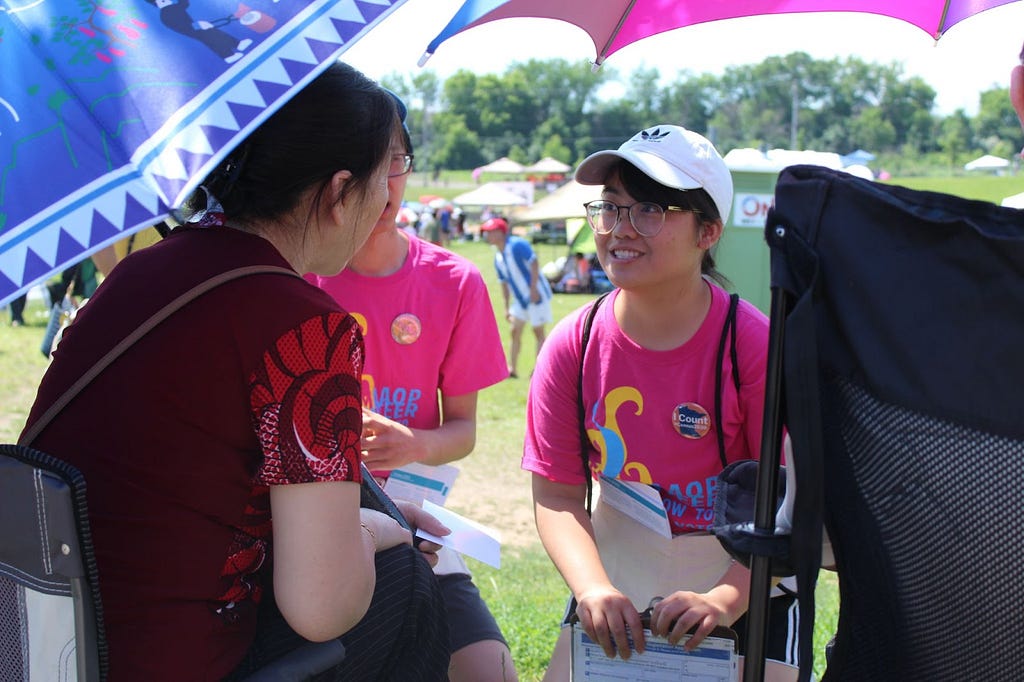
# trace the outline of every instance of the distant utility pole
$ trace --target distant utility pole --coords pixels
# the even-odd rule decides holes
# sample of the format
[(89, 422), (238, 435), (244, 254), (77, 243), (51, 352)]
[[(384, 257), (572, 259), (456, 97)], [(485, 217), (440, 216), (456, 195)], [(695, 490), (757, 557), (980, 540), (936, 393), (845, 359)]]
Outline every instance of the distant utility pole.
[(798, 122), (799, 100), (798, 95), (799, 93), (798, 82), (795, 76), (791, 82), (791, 111), (790, 134), (790, 149), (797, 150), (797, 136)]

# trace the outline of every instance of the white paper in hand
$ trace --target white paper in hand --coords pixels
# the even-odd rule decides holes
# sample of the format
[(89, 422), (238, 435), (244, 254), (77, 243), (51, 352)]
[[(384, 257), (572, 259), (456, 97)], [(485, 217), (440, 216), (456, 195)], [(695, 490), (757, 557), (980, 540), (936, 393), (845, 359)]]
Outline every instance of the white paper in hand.
[(496, 531), (470, 520), (444, 508), (425, 500), (422, 506), (425, 511), (435, 517), (452, 531), (448, 536), (436, 536), (421, 529), (417, 529), (416, 536), (452, 549), (499, 569), (500, 567), (500, 540)]

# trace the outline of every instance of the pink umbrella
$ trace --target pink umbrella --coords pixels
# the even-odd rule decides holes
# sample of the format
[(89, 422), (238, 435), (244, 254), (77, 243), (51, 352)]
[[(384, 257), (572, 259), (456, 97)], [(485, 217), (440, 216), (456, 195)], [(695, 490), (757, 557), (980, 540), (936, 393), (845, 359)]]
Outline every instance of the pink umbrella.
[(595, 67), (620, 49), (643, 38), (677, 28), (718, 20), (758, 15), (830, 11), (870, 13), (900, 19), (918, 27), (937, 39), (952, 26), (977, 13), (1015, 1), (1010, 0), (879, 0), (724, 0), (716, 2), (685, 0), (592, 0), (588, 2), (552, 2), (548, 0), (466, 0), (448, 24), (429, 45), (420, 63), (424, 63), (443, 41), (462, 31), (497, 19), (523, 17), (558, 19), (582, 28), (592, 38), (596, 53)]

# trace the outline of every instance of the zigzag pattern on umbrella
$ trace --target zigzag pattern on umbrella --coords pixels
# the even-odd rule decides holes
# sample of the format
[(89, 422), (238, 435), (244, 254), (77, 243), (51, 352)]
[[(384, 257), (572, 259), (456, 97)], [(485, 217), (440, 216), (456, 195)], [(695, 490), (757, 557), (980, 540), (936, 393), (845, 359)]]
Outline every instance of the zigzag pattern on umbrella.
[(298, 41), (282, 36), (276, 44), (272, 38), (251, 56), (244, 81), (230, 74), (212, 84), (208, 90), (229, 89), (225, 96), (200, 98), (212, 102), (197, 112), (184, 112), (185, 122), (160, 150), (149, 153), (153, 160), (139, 159), (136, 165), (158, 183), (160, 193), (169, 204), (177, 206), (191, 188), (187, 185), (189, 178), (202, 177), (221, 159), (211, 151), (229, 147), (272, 113), (287, 94), (314, 76), (318, 66), (325, 64), (343, 51), (347, 44), (392, 6), (391, 0), (343, 0), (302, 19), (297, 28), (302, 30), (304, 40)]
[(81, 191), (60, 201), (32, 219), (32, 227), (11, 230), (0, 254), (0, 306), (35, 283), (102, 248), (163, 219), (225, 155), (233, 145), (287, 100), (288, 94), (315, 77), (320, 67), (338, 56), (353, 41), (403, 0), (343, 0), (317, 8), (298, 20), (295, 30), (301, 31), (303, 40), (270, 40), (210, 86), (219, 95), (178, 114), (166, 142), (154, 144), (136, 154), (136, 170), (123, 168), (113, 171)]

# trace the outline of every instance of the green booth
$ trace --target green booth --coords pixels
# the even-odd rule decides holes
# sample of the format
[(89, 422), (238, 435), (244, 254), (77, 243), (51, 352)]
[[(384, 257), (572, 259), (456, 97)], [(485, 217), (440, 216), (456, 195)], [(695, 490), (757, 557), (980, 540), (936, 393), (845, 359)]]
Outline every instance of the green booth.
[(800, 163), (810, 163), (839, 169), (842, 165), (838, 153), (784, 150), (775, 149), (765, 153), (755, 149), (735, 149), (726, 154), (724, 159), (732, 175), (734, 186), (733, 202), (723, 235), (713, 253), (718, 270), (732, 282), (735, 291), (768, 315), (770, 304), (770, 263), (769, 250), (763, 237), (768, 210), (773, 206), (775, 186), (779, 173), (784, 167)]
[(713, 253), (718, 270), (732, 282), (734, 290), (767, 314), (770, 303), (770, 280), (769, 251), (764, 238), (764, 230), (767, 212), (773, 203), (775, 184), (780, 170), (768, 169), (730, 168), (734, 185), (734, 195), (732, 207), (722, 236)]

